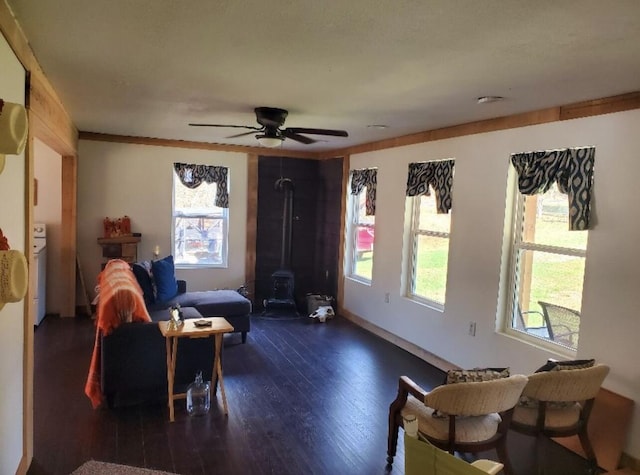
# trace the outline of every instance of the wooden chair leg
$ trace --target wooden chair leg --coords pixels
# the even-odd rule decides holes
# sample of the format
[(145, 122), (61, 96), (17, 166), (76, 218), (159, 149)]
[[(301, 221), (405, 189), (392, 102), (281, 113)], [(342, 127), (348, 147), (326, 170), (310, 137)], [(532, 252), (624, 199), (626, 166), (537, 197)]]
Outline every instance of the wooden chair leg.
[(582, 447), (591, 466), (590, 468), (593, 469), (597, 468), (597, 459), (593, 448), (588, 437), (586, 425), (579, 431), (578, 435), (582, 446)]
[(399, 429), (399, 425), (397, 422), (397, 415), (390, 407), (389, 422), (388, 445), (387, 459), (386, 459), (389, 466), (393, 463), (393, 459), (396, 454), (398, 437)]
[(390, 468), (394, 457), (396, 454), (399, 428), (402, 423), (401, 412), (407, 401), (408, 397), (408, 391), (406, 387), (407, 383), (402, 379), (405, 377), (400, 377), (398, 392), (396, 399), (389, 405), (389, 423), (387, 468)]

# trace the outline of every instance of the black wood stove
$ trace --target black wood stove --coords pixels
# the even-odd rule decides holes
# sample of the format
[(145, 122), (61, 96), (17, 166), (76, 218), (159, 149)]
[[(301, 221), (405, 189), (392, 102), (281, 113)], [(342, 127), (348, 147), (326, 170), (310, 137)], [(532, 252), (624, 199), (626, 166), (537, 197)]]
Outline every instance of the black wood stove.
[(279, 178), (275, 184), (275, 188), (280, 191), (284, 192), (281, 257), (280, 266), (271, 276), (271, 297), (265, 300), (265, 314), (272, 316), (286, 316), (297, 315), (297, 310), (294, 295), (295, 276), (291, 268), (292, 227), (294, 186), (292, 180), (288, 178)]

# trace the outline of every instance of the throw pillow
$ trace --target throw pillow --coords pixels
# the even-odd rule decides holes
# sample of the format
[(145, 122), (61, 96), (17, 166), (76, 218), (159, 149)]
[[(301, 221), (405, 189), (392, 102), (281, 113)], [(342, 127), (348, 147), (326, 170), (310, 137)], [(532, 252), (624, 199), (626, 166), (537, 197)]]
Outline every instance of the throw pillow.
[(175, 275), (175, 270), (173, 256), (171, 255), (163, 259), (152, 262), (152, 269), (157, 291), (156, 300), (159, 302), (166, 302), (173, 298), (179, 292)]
[[(546, 364), (536, 370), (536, 373), (551, 371), (558, 371), (589, 368), (595, 366), (595, 359), (574, 360), (560, 361), (549, 359)], [(551, 409), (564, 409), (573, 406), (575, 402), (567, 401), (549, 401), (546, 406)], [(521, 396), (519, 403), (520, 406), (531, 408), (537, 408), (539, 403), (537, 399), (526, 396)]]
[(155, 302), (155, 295), (152, 277), (144, 264), (145, 263), (134, 263), (132, 266), (132, 270), (135, 277), (142, 290), (145, 303), (148, 305), (153, 305)]
[[(475, 368), (470, 370), (448, 370), (444, 385), (445, 384), (451, 384), (467, 382), (480, 382), (509, 377), (510, 375), (510, 368)], [(440, 418), (448, 417), (448, 414), (442, 412), (435, 409), (431, 417)]]
[(548, 360), (546, 364), (536, 370), (536, 373), (540, 372), (551, 371), (555, 371), (577, 369), (583, 369), (593, 367), (595, 364), (595, 359), (585, 359), (581, 360), (572, 360), (562, 361), (552, 360)]

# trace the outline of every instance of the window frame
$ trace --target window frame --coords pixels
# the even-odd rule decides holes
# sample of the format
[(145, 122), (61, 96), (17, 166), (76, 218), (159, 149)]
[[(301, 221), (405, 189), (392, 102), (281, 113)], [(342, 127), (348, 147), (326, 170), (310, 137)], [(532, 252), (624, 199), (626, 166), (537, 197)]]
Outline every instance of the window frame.
[[(407, 258), (407, 274), (408, 278), (407, 282), (405, 296), (412, 300), (443, 312), (446, 304), (446, 291), (448, 283), (449, 267), (447, 258), (447, 269), (444, 283), (445, 293), (444, 302), (439, 302), (423, 295), (418, 294), (415, 290), (418, 266), (417, 263), (418, 252), (417, 251), (419, 236), (426, 236), (447, 239), (447, 255), (450, 250), (451, 224), (449, 222), (449, 232), (445, 232), (420, 229), (420, 211), (422, 207), (421, 195), (417, 196), (409, 197), (411, 209), (411, 216), (409, 232), (409, 252)], [(451, 220), (451, 210), (448, 214)]]
[[(172, 196), (171, 236), (171, 250), (174, 257), (174, 266), (178, 269), (196, 269), (219, 268), (228, 268), (228, 252), (229, 230), (229, 208), (220, 208), (214, 205), (207, 209), (214, 212), (191, 213), (187, 212), (176, 213), (176, 187), (178, 184), (184, 187), (188, 190), (192, 190), (183, 184), (174, 169), (173, 173)], [(177, 261), (177, 257), (178, 253), (176, 239), (177, 218), (191, 218), (220, 219), (222, 222), (222, 240), (220, 252), (222, 261), (218, 264), (214, 263), (185, 263)], [(217, 192), (217, 183), (212, 183), (216, 188), (214, 195), (215, 196)], [(222, 212), (212, 211), (217, 209)]]
[[(366, 200), (367, 188), (366, 186), (356, 195), (349, 193), (350, 207), (349, 205), (350, 214), (349, 218), (348, 237), (349, 248), (348, 257), (349, 255), (347, 277), (364, 284), (371, 285), (373, 280), (373, 264), (375, 260), (375, 216), (373, 216), (374, 220), (374, 224), (364, 223), (360, 223), (360, 202), (363, 196)], [(374, 230), (374, 244), (372, 247), (371, 254), (372, 267), (371, 278), (356, 273), (358, 254), (357, 241), (359, 228), (365, 228)]]
[[(520, 277), (521, 251), (540, 252), (564, 256), (579, 257), (583, 259), (586, 268), (587, 249), (580, 249), (544, 244), (540, 244), (524, 241), (524, 236), (526, 224), (525, 209), (526, 196), (519, 191), (517, 185), (517, 174), (513, 173), (514, 192), (511, 233), (509, 252), (508, 285), (508, 297), (504, 316), (503, 329), (505, 333), (518, 339), (553, 351), (574, 358), (579, 348), (572, 348), (544, 337), (535, 335), (534, 333), (515, 328), (514, 324), (520, 303), (519, 293), (521, 286)], [(582, 299), (584, 292), (583, 287), (581, 297)]]

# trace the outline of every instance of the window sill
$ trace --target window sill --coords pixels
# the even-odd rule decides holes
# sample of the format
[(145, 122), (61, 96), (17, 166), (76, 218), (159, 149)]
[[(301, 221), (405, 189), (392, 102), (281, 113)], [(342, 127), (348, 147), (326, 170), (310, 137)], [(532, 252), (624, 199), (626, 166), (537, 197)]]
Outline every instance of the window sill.
[(406, 299), (414, 303), (419, 305), (444, 314), (445, 307), (444, 305), (434, 301), (430, 300), (414, 295), (405, 295)]
[(355, 282), (371, 287), (372, 283), (372, 281), (363, 277), (362, 277), (355, 275), (349, 275), (351, 276), (346, 276), (345, 278), (351, 281)]
[(507, 338), (508, 338), (530, 346), (542, 351), (550, 352), (561, 358), (575, 359), (577, 355), (577, 350), (573, 350), (557, 344), (545, 339), (535, 337), (526, 333), (510, 329), (505, 330), (500, 330), (495, 332)]
[(174, 264), (175, 269), (184, 270), (209, 269), (227, 269), (229, 265), (223, 264)]

